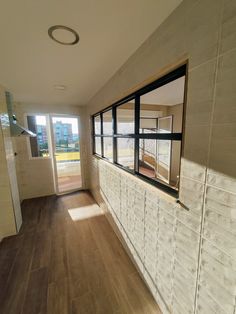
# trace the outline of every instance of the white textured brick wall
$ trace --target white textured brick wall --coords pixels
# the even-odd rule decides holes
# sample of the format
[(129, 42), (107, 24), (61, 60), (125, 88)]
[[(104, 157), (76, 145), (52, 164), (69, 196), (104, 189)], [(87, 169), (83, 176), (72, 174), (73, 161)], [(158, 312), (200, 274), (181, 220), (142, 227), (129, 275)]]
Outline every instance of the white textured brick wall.
[[(170, 311), (183, 314), (183, 310), (187, 313), (193, 313), (196, 288), (196, 277), (200, 236), (199, 229), (199, 219), (193, 222), (191, 214), (182, 210), (174, 201), (165, 199), (157, 194), (157, 189), (149, 185), (113, 166), (104, 161), (100, 160), (94, 159), (94, 166), (100, 179), (100, 189), (106, 204), (129, 247), (132, 254), (158, 302), (162, 298), (166, 306), (161, 309), (167, 312), (166, 308)], [(188, 185), (188, 188), (196, 189), (196, 184)]]
[[(236, 273), (235, 250), (236, 243), (235, 218), (236, 195), (217, 188), (220, 184), (220, 176), (213, 172), (208, 174), (207, 179), (209, 183), (206, 187), (204, 202), (205, 206), (203, 223), (201, 234), (201, 211), (198, 204), (203, 202), (204, 190), (201, 183), (195, 180), (183, 178), (183, 183), (181, 187), (182, 196), (186, 204), (190, 207), (190, 211), (186, 211), (170, 199), (166, 199), (157, 189), (104, 161), (93, 158), (93, 173), (100, 178), (99, 188), (108, 209), (111, 213), (139, 268), (162, 309), (163, 313), (174, 313), (178, 314), (191, 313), (219, 313), (234, 313), (236, 289)], [(233, 183), (224, 175), (221, 179), (231, 189)], [(184, 192), (193, 197), (184, 198)]]

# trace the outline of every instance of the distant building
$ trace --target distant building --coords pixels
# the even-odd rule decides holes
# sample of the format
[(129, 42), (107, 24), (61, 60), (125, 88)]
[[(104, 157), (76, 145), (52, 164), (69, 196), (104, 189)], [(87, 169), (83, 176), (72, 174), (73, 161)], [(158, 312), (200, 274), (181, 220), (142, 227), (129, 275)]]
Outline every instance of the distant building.
[(72, 124), (68, 123), (62, 123), (61, 121), (57, 121), (57, 122), (53, 124), (54, 133), (55, 141), (56, 139), (56, 144), (69, 143), (67, 144), (73, 143), (73, 137), (72, 128)]
[(38, 125), (36, 126), (37, 130), (37, 136), (38, 144), (40, 145), (45, 144), (49, 141), (47, 141), (47, 136), (46, 125)]
[(79, 140), (79, 135), (78, 134), (74, 134), (72, 135), (73, 139), (73, 142), (75, 142)]

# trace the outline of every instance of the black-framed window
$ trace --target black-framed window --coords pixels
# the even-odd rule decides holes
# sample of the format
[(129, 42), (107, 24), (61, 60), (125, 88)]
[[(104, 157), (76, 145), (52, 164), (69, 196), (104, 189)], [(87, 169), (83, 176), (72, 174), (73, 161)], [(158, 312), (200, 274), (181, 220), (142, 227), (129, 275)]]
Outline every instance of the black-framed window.
[(48, 125), (47, 118), (45, 115), (41, 115), (27, 114), (26, 118), (27, 122), (27, 126), (29, 130), (30, 130), (36, 134), (36, 137), (30, 137), (29, 140), (29, 147), (31, 158), (46, 158), (50, 157), (49, 155), (48, 134)]
[(187, 65), (183, 65), (177, 69), (129, 95), (111, 106), (92, 116), (93, 122), (93, 153), (98, 156), (107, 160), (127, 171), (153, 184), (175, 196), (179, 195), (178, 194), (181, 157), (185, 93), (186, 69)]

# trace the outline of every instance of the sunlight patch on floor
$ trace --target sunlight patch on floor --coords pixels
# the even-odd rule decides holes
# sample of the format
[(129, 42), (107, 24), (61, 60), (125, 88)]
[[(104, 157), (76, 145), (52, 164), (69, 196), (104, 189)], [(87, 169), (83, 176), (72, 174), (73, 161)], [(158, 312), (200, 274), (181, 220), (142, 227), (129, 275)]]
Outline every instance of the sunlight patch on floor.
[(77, 221), (87, 219), (89, 218), (98, 216), (103, 214), (103, 213), (100, 208), (97, 204), (94, 204), (86, 206), (70, 209), (68, 209), (68, 211), (73, 221)]

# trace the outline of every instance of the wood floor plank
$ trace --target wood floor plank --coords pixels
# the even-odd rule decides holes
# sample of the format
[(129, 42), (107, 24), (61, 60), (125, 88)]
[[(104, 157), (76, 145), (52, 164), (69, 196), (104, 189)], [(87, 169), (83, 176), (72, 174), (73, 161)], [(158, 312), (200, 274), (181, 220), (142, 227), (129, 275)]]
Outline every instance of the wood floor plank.
[(17, 249), (21, 248), (24, 240), (24, 236), (21, 234), (20, 234), (16, 236), (11, 236), (3, 239), (0, 244), (0, 251), (3, 252), (4, 250), (8, 250)]
[(30, 275), (27, 289), (24, 303), (22, 313), (27, 314), (33, 314), (46, 313), (47, 305), (47, 299), (48, 277), (48, 269), (46, 268), (41, 268), (31, 272)]
[(63, 278), (67, 278), (68, 276), (68, 265), (67, 260), (66, 243), (65, 236), (63, 235), (59, 235), (56, 237), (52, 238), (51, 251), (51, 256), (49, 270), (49, 283), (56, 282), (62, 279)]
[(5, 295), (6, 291), (7, 282), (12, 268), (18, 251), (17, 247), (12, 249), (4, 250), (0, 250), (0, 292), (1, 290), (0, 297), (0, 309), (2, 308), (3, 304), (4, 301), (7, 296)]
[[(24, 201), (22, 206), (23, 214), (23, 226), (19, 235), (4, 240), (0, 245), (0, 314), (9, 314), (89, 314), (160, 314), (159, 309), (149, 291), (145, 285), (104, 215), (97, 215), (98, 210), (94, 210), (95, 216), (88, 218), (84, 214), (87, 208), (91, 214), (91, 207), (97, 206), (89, 193), (85, 192), (79, 192), (68, 195), (58, 196), (50, 196)], [(77, 216), (70, 215), (70, 209), (76, 209)]]
[(89, 292), (89, 283), (86, 274), (86, 265), (83, 258), (83, 254), (78, 244), (77, 243), (79, 239), (79, 237), (77, 238), (67, 238), (67, 251), (68, 271), (68, 275), (70, 288), (71, 298), (75, 298), (85, 293)]
[(5, 288), (4, 293), (6, 297), (3, 303), (2, 309), (2, 313), (7, 314), (13, 313), (13, 314), (17, 313), (21, 313), (22, 304), (22, 300), (24, 300), (25, 292), (26, 291), (28, 278), (30, 267), (34, 246), (34, 234), (29, 232), (24, 237), (23, 243), (21, 248), (19, 249), (17, 254)]
[(73, 300), (72, 301), (72, 314), (92, 314), (96, 313), (96, 308), (94, 303), (94, 299), (92, 293), (89, 292)]
[(37, 232), (35, 236), (35, 245), (32, 262), (31, 269), (33, 270), (44, 267), (49, 267), (51, 255), (51, 235), (50, 230), (47, 231)]
[(20, 233), (24, 234), (26, 232), (33, 232), (37, 227), (40, 218), (40, 214), (42, 209), (45, 205), (45, 200), (47, 200), (43, 197), (37, 198), (37, 199), (36, 203), (34, 199), (24, 200), (22, 204), (22, 208), (23, 208), (22, 212), (22, 216), (23, 222), (20, 231)]
[(62, 278), (64, 279), (58, 281), (55, 283), (51, 283), (48, 285), (47, 306), (47, 314), (66, 314), (71, 313), (70, 305), (69, 292), (69, 282), (68, 278)]

